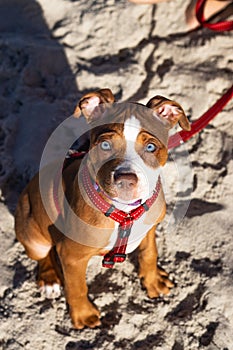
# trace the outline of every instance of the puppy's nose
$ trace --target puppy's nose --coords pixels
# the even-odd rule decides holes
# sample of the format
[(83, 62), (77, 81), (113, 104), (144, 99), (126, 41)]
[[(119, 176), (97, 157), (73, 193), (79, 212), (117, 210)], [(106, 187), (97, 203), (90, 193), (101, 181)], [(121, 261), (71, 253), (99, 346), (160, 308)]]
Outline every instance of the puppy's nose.
[(114, 177), (114, 181), (116, 185), (119, 189), (130, 190), (134, 189), (136, 187), (138, 180), (136, 174), (130, 172), (126, 172), (122, 170), (123, 171), (119, 170), (115, 172)]

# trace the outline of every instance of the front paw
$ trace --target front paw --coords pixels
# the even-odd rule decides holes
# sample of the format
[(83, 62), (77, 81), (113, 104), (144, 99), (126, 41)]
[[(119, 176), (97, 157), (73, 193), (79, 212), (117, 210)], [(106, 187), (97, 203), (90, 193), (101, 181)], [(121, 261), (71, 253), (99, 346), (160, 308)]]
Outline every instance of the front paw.
[(101, 325), (100, 318), (100, 313), (98, 309), (87, 299), (85, 297), (85, 301), (83, 298), (79, 302), (79, 303), (74, 306), (70, 306), (70, 314), (72, 321), (73, 324), (76, 329), (82, 329), (86, 326), (90, 328), (94, 328)]
[(59, 279), (52, 269), (49, 274), (41, 273), (38, 280), (38, 284), (41, 295), (48, 299), (55, 299), (60, 297), (61, 293), (61, 283)]
[(60, 297), (61, 293), (61, 287), (60, 283), (56, 283), (49, 285), (40, 283), (40, 291), (41, 295), (48, 299), (55, 299)]
[(161, 295), (167, 295), (170, 291), (171, 288), (175, 285), (169, 280), (168, 275), (165, 271), (157, 267), (154, 271), (150, 271), (146, 273), (140, 273), (139, 276), (141, 278), (142, 284), (146, 289), (147, 290), (147, 294), (149, 298), (155, 298), (160, 296)]

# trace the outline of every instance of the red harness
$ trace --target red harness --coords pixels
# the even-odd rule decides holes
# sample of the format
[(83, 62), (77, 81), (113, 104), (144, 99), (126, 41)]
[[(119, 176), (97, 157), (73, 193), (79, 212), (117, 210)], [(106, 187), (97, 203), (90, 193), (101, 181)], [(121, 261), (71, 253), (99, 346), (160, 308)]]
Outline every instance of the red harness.
[(88, 170), (86, 166), (84, 166), (81, 173), (83, 185), (86, 192), (89, 198), (96, 208), (102, 212), (105, 216), (110, 218), (119, 223), (118, 236), (115, 244), (113, 249), (104, 256), (102, 263), (103, 267), (112, 268), (115, 262), (123, 262), (126, 257), (126, 249), (132, 226), (135, 220), (139, 219), (153, 204), (156, 200), (160, 191), (161, 187), (161, 180), (159, 176), (153, 195), (142, 204), (138, 207), (132, 210), (128, 213), (118, 209), (113, 205), (104, 200), (100, 193), (99, 186), (95, 186), (91, 178)]

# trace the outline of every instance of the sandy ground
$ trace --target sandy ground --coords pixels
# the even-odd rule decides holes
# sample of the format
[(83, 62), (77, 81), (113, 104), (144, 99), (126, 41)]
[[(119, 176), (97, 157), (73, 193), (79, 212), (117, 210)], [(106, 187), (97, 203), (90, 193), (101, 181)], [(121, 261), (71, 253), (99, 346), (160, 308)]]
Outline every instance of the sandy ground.
[[(208, 127), (184, 146), (172, 151), (165, 171), (168, 214), (163, 224), (158, 228), (159, 264), (169, 271), (176, 285), (169, 296), (151, 301), (141, 288), (137, 275), (137, 264), (136, 253), (131, 254), (126, 262), (111, 271), (101, 268), (101, 261), (98, 257), (91, 262), (87, 274), (90, 296), (101, 310), (102, 326), (94, 330), (77, 331), (72, 328), (63, 294), (57, 301), (45, 300), (40, 294), (35, 284), (36, 264), (28, 259), (22, 247), (15, 239), (12, 214), (16, 204), (18, 194), (29, 179), (38, 169), (42, 151), (49, 136), (59, 123), (71, 114), (78, 99), (86, 92), (95, 88), (110, 87), (119, 100), (134, 100), (145, 102), (157, 93), (177, 100), (184, 108), (191, 121), (195, 120), (213, 104), (232, 83), (232, 35), (228, 33), (213, 33), (206, 29), (188, 33), (184, 21), (184, 13), (189, 1), (173, 1), (155, 6), (131, 4), (124, 0), (73, 1), (69, 0), (0, 0), (0, 167), (1, 193), (0, 212), (1, 216), (0, 229), (1, 238), (0, 253), (1, 279), (0, 292), (1, 306), (0, 348), (10, 350), (28, 349), (45, 350), (57, 349), (74, 350), (94, 349), (219, 350), (233, 350), (233, 308), (232, 304), (233, 286), (233, 206), (232, 197), (233, 171), (232, 148), (233, 135), (232, 118), (233, 103), (229, 103)], [(178, 172), (170, 171), (178, 164)]]

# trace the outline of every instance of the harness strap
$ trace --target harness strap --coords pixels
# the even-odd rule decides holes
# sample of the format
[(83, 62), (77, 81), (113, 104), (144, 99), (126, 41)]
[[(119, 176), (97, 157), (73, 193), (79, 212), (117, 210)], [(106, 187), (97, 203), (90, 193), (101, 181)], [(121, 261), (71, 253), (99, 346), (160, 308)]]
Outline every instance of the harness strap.
[(102, 212), (105, 216), (110, 218), (119, 223), (118, 234), (117, 239), (115, 243), (114, 248), (111, 250), (104, 256), (102, 264), (104, 268), (105, 267), (112, 268), (116, 262), (123, 262), (126, 257), (126, 250), (128, 241), (134, 221), (138, 219), (150, 208), (157, 198), (161, 188), (161, 180), (159, 176), (153, 195), (137, 208), (133, 209), (128, 213), (118, 209), (113, 205), (105, 201), (101, 196), (92, 181), (88, 171), (87, 166), (84, 166), (82, 170), (82, 179), (85, 190), (89, 198), (96, 208)]
[(105, 255), (102, 262), (102, 266), (104, 267), (111, 268), (114, 266), (115, 262), (123, 262), (126, 258), (126, 254), (125, 254), (127, 246), (129, 236), (130, 236), (131, 229), (133, 225), (133, 221), (134, 221), (132, 217), (126, 217), (120, 224), (118, 231), (118, 235), (117, 240), (114, 247), (110, 252)]

